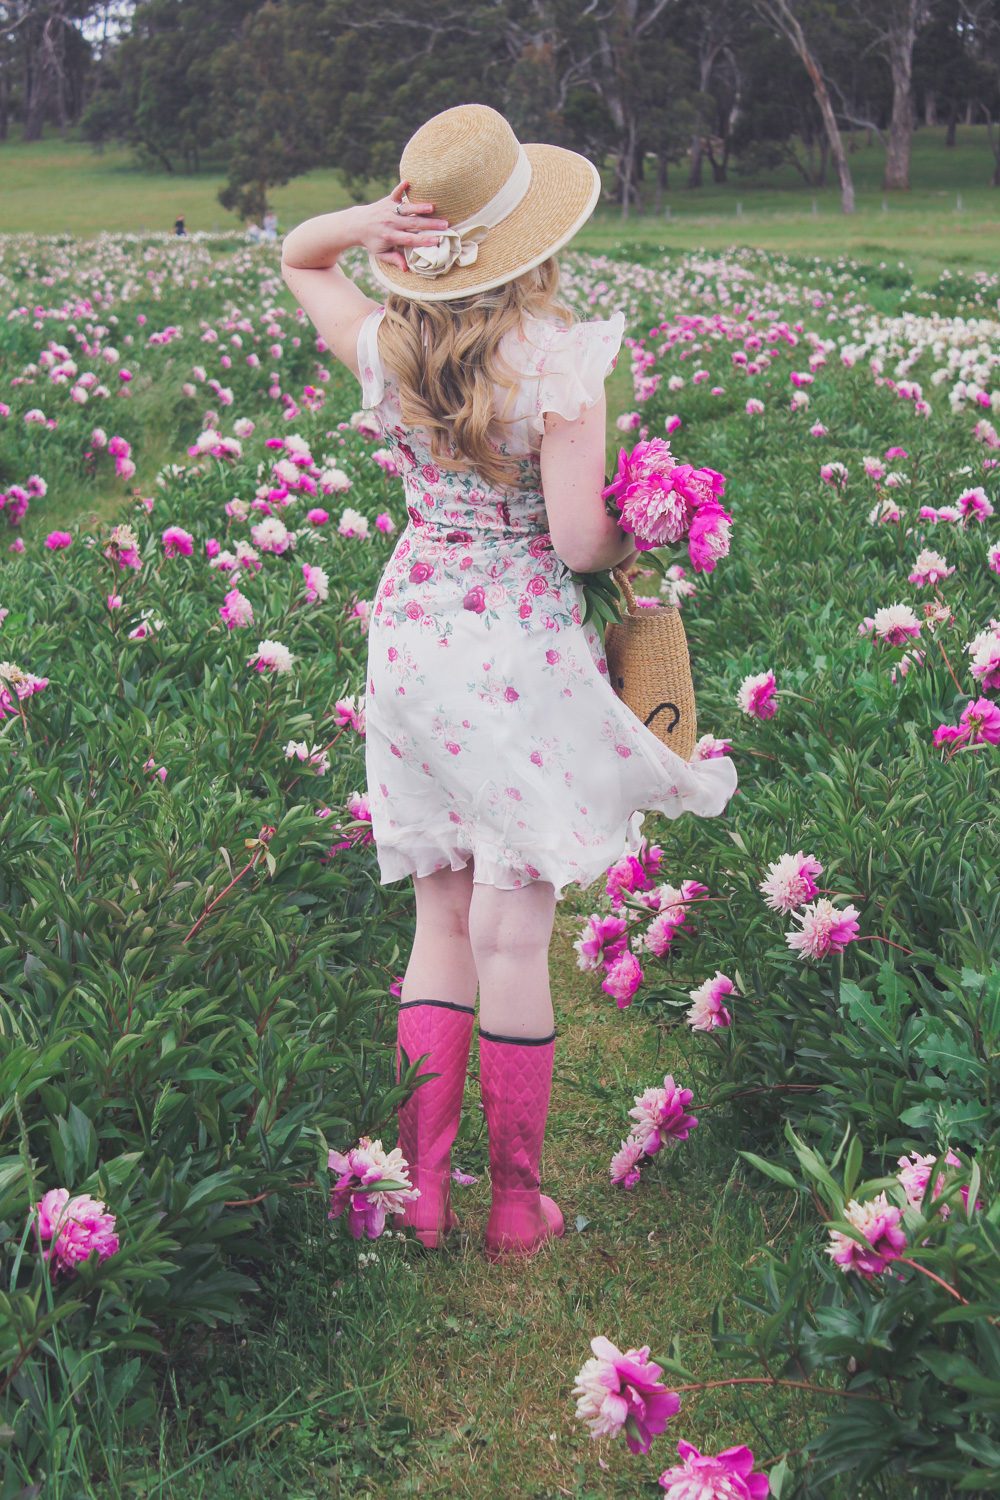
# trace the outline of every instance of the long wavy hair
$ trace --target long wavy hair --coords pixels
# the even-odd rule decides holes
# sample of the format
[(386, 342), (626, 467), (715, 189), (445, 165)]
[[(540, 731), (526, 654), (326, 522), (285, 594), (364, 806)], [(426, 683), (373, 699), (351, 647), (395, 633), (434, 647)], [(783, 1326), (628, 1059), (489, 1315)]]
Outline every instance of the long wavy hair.
[[(403, 423), (428, 431), (432, 455), (441, 468), (457, 470), (475, 469), (489, 484), (503, 486), (517, 480), (518, 462), (500, 452), (507, 420), (504, 415), (516, 389), (519, 373), (505, 364), (500, 353), (501, 340), (527, 316), (559, 320), (568, 328), (576, 318), (558, 298), (559, 263), (553, 256), (536, 268), (495, 289), (451, 301), (424, 303), (392, 293), (386, 299), (386, 312), (379, 329), (379, 348), (384, 362), (397, 381)], [(498, 412), (496, 388), (509, 392)]]

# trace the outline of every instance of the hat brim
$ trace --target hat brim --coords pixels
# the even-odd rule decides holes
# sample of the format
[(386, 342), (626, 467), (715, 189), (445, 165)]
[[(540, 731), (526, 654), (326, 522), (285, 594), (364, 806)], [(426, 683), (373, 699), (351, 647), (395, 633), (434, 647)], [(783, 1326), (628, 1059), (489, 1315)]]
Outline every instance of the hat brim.
[(474, 263), (465, 267), (455, 266), (439, 277), (426, 277), (370, 255), (369, 262), (373, 276), (386, 289), (418, 301), (435, 302), (470, 296), (500, 286), (536, 267), (562, 248), (591, 216), (600, 195), (601, 179), (596, 167), (588, 159), (572, 151), (546, 144), (524, 145), (533, 173), (527, 193), (515, 210), (486, 235)]

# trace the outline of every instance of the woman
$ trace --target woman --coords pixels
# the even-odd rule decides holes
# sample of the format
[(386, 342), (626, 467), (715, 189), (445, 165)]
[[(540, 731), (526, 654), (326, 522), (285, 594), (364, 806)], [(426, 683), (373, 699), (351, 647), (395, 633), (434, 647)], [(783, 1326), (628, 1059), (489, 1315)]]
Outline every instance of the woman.
[[(605, 381), (619, 350), (625, 318), (578, 324), (559, 302), (557, 252), (590, 216), (600, 192), (599, 174), (586, 158), (550, 145), (521, 146), (502, 115), (469, 104), (439, 114), (415, 133), (402, 154), (399, 185), (382, 201), (311, 219), (286, 237), (283, 252), (284, 279), (335, 355), (356, 374), (401, 470), (411, 520), (383, 574), (371, 618), (366, 702), (368, 791), (383, 882), (413, 877), (417, 930), (403, 985), (398, 1034), (400, 1052), (434, 1074), (400, 1111), (400, 1143), (421, 1194), (405, 1218), (432, 1248), (456, 1225), (449, 1203), (450, 1151), (458, 1126), (478, 987), (482, 1097), (489, 1129), (492, 1199), (485, 1249), (490, 1259), (529, 1254), (564, 1227), (558, 1207), (540, 1193), (539, 1165), (551, 1084), (554, 1036), (547, 958), (556, 899), (569, 881), (587, 885), (617, 859), (637, 832), (636, 809), (718, 815), (736, 786), (728, 758), (688, 765), (666, 747), (615, 697), (597, 631), (581, 625), (581, 592), (570, 571), (593, 571), (630, 562), (633, 543), (604, 509)], [(370, 299), (336, 264), (341, 253), (354, 244), (368, 248), (372, 273), (388, 292), (384, 308)]]

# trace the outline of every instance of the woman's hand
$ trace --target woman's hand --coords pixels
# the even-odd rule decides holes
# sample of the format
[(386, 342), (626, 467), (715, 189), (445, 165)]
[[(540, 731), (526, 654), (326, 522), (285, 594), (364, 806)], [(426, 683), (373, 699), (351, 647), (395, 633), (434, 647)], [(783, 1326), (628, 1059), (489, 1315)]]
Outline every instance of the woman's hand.
[(404, 271), (408, 269), (403, 252), (405, 248), (417, 245), (437, 245), (441, 231), (448, 227), (448, 219), (434, 217), (434, 204), (402, 202), (409, 183), (400, 182), (390, 195), (363, 208), (358, 243), (375, 256), (399, 267)]

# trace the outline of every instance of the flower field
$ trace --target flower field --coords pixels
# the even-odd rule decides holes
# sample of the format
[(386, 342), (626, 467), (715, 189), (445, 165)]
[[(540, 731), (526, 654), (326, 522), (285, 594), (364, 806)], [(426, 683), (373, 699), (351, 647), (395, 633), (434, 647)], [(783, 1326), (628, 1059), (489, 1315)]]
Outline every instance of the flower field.
[[(680, 606), (691, 646), (703, 757), (731, 752), (742, 780), (723, 819), (646, 824), (644, 847), (564, 906), (585, 1012), (663, 1040), (673, 1069), (603, 1091), (582, 1152), (598, 1155), (603, 1195), (655, 1232), (661, 1191), (694, 1192), (733, 1173), (781, 1205), (784, 1230), (755, 1245), (736, 1297), (718, 1303), (708, 1356), (694, 1368), (655, 1301), (624, 1327), (594, 1304), (572, 1358), (537, 1394), (549, 1424), (578, 1408), (566, 1489), (545, 1476), (527, 1493), (614, 1494), (729, 1495), (801, 1497), (962, 1493), (1000, 1485), (1000, 877), (1000, 327), (996, 276), (946, 277), (926, 292), (887, 268), (736, 253), (666, 259), (566, 256), (567, 293), (582, 315), (623, 307), (631, 334), (611, 387), (623, 444), (668, 436), (676, 456), (725, 477), (726, 557), (710, 536), (639, 583)], [(230, 1355), (263, 1287), (308, 1235), (356, 1277), (394, 1195), (344, 1187), (396, 1179), (393, 989), (412, 929), (408, 891), (378, 886), (364, 788), (364, 660), (367, 605), (406, 518), (392, 458), (320, 341), (288, 302), (273, 254), (222, 236), (191, 239), (0, 240), (0, 1350), (7, 1491), (63, 1496), (125, 1494), (121, 1450), (148, 1455), (187, 1403), (169, 1373), (196, 1346), (203, 1368)], [(353, 1357), (385, 1312), (338, 1313), (330, 1361), (343, 1400), (322, 1417), (367, 1410)], [(712, 1458), (693, 1424), (715, 1381), (767, 1400)], [(209, 1465), (243, 1432), (238, 1406), (187, 1430), (187, 1458)], [(402, 1458), (388, 1454), (384, 1491), (304, 1468), (273, 1494), (391, 1493)], [(416, 1297), (425, 1264), (410, 1242), (383, 1240)], [(554, 1285), (569, 1263), (570, 1239), (539, 1258)]]

